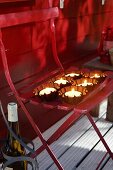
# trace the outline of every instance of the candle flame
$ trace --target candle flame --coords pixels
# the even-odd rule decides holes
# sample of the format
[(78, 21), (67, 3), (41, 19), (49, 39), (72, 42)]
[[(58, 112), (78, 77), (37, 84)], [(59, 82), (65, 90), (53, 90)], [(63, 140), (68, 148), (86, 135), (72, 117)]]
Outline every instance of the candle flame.
[(78, 84), (78, 86), (82, 86), (85, 87), (89, 85), (93, 85), (93, 83), (89, 82), (85, 79), (83, 82), (84, 83)]
[(94, 75), (90, 76), (90, 78), (100, 78), (100, 77), (99, 73), (95, 73)]
[(65, 92), (65, 96), (72, 98), (75, 97), (79, 97), (83, 94), (81, 92), (77, 91), (73, 88), (69, 91)]
[(68, 83), (68, 81), (62, 78), (59, 79), (54, 82), (55, 83), (60, 84), (64, 84)]
[(100, 76), (100, 75), (96, 73), (94, 76), (95, 78), (99, 78)]
[(40, 96), (46, 94), (50, 94), (51, 92), (55, 92), (57, 90), (54, 88), (46, 87), (46, 88), (40, 91), (39, 94)]
[(84, 81), (85, 85), (87, 82), (86, 78)]
[(72, 72), (72, 73), (65, 75), (66, 77), (71, 76), (69, 77), (79, 76), (80, 74)]

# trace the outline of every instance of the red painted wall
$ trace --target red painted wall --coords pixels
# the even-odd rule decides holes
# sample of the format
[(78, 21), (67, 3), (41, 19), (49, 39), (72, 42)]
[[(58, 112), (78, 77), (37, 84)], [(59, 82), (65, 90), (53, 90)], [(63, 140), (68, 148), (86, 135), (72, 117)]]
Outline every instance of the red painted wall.
[[(91, 53), (97, 49), (101, 31), (102, 31), (103, 27), (108, 26), (113, 24), (112, 16), (113, 14), (113, 1), (111, 0), (106, 0), (104, 6), (101, 5), (101, 0), (85, 0), (87, 1), (81, 0), (77, 1), (73, 0), (65, 0), (65, 8), (62, 10), (60, 10), (60, 17), (57, 23), (57, 40), (58, 50), (62, 59), (65, 63), (65, 59), (71, 60), (70, 59), (80, 60), (81, 56), (85, 56), (89, 53)], [(54, 5), (58, 5), (58, 0)]]
[[(57, 18), (55, 22), (56, 26), (56, 30), (57, 48), (59, 57), (63, 64), (72, 63), (76, 65), (78, 61), (84, 59), (88, 55), (93, 55), (97, 56), (97, 50), (100, 37), (100, 33), (105, 26), (113, 25), (113, 0), (106, 0), (104, 6), (101, 5), (101, 0), (65, 0), (64, 9), (59, 9), (60, 14), (58, 20)], [(49, 31), (48, 22), (45, 22), (37, 24), (26, 24), (18, 26), (2, 29), (3, 37), (3, 41), (5, 46), (8, 59), (9, 67), (11, 72), (12, 78), (15, 83), (35, 74), (35, 72), (39, 74), (36, 76), (41, 76), (46, 73), (50, 70), (56, 68), (55, 62), (53, 61), (50, 43), (49, 38)], [(19, 11), (25, 11), (29, 9), (35, 9), (48, 8), (48, 0), (36, 0), (32, 3), (20, 3), (0, 4), (0, 14)], [(5, 104), (9, 101), (14, 99), (10, 95), (10, 90), (7, 85), (7, 83), (4, 76), (2, 62), (0, 56), (0, 75), (1, 79), (0, 84), (0, 96), (5, 106)], [(53, 6), (59, 6), (59, 0), (53, 0)]]

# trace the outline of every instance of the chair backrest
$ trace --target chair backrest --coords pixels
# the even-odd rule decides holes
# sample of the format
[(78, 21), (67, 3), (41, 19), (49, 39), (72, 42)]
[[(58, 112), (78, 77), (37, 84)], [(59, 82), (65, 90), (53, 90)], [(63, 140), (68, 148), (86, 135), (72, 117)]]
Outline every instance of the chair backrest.
[(38, 10), (31, 10), (23, 12), (19, 12), (15, 13), (4, 14), (0, 15), (0, 28), (11, 27), (9, 26), (14, 26), (27, 23), (34, 22), (39, 22), (46, 21), (50, 19), (54, 19), (54, 18), (58, 17), (59, 14), (58, 9), (57, 7), (55, 7), (51, 8)]
[[(31, 23), (35, 23), (47, 21), (49, 20), (50, 22), (50, 26), (51, 40), (53, 56), (56, 63), (59, 69), (57, 70), (63, 70), (63, 67), (58, 57), (56, 47), (55, 27), (54, 23), (54, 19), (59, 16), (59, 11), (57, 7), (50, 7), (52, 8), (34, 10), (30, 10), (22, 12), (11, 13), (5, 14), (0, 15), (0, 28), (3, 28), (15, 26), (23, 24)], [(7, 58), (6, 54), (5, 49), (3, 46), (3, 41), (1, 46), (0, 44), (1, 47), (0, 47), (4, 52), (1, 54), (4, 65), (4, 71), (7, 70), (8, 69), (7, 65), (8, 67), (6, 60), (7, 62)], [(0, 34), (0, 38), (2, 42), (2, 34)], [(49, 75), (47, 75), (43, 78), (49, 77)], [(50, 73), (50, 75), (51, 77), (53, 73)], [(7, 79), (8, 79), (7, 75), (6, 78)], [(6, 68), (7, 66), (7, 69)], [(10, 77), (10, 74), (9, 75)]]

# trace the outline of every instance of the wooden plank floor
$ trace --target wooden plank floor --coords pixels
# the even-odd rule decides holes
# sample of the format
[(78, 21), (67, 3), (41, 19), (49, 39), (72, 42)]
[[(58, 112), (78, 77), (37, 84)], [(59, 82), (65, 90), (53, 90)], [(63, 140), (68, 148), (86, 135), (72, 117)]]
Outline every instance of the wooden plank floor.
[[(76, 122), (56, 141), (52, 144), (51, 143), (50, 147), (64, 168), (66, 170), (96, 170), (96, 168), (99, 162), (102, 158), (106, 152), (106, 150), (102, 143), (100, 141), (98, 136), (91, 125), (86, 116), (84, 116), (81, 118)], [(100, 131), (106, 140), (110, 147), (113, 152), (113, 127), (112, 129), (113, 124), (112, 123), (105, 120), (106, 114), (106, 108), (107, 104), (106, 99), (101, 105), (100, 113), (99, 118), (94, 118), (94, 120)], [(57, 170), (57, 168), (53, 161), (47, 152), (44, 150), (42, 153), (37, 156), (37, 160), (39, 164), (39, 170)], [(67, 115), (62, 119), (46, 131), (43, 134), (46, 140), (47, 139), (48, 139), (55, 130), (56, 129), (61, 125), (64, 120), (66, 120), (68, 116), (72, 114), (73, 113), (70, 113)], [(108, 170), (112, 170), (113, 168), (113, 161), (110, 159), (108, 154), (102, 165), (100, 169)], [(33, 140), (33, 141), (35, 145), (35, 148), (37, 148), (42, 145), (41, 144), (40, 140), (37, 138)], [(29, 169), (30, 170), (30, 166)]]
[(97, 69), (104, 70), (109, 70), (113, 71), (113, 66), (105, 64), (101, 62), (100, 61), (100, 57), (97, 57), (85, 63), (84, 64), (85, 67)]

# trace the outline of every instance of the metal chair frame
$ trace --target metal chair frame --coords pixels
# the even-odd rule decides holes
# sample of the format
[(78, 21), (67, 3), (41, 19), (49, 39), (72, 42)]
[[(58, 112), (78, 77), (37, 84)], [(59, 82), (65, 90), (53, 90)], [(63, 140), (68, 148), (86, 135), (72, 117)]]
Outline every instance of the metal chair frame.
[[(2, 40), (2, 31), (0, 31), (0, 47), (1, 55), (3, 63), (4, 71), (6, 78), (7, 81), (11, 89), (17, 100), (24, 112), (32, 127), (36, 133), (36, 134), (40, 139), (42, 143), (42, 146), (36, 150), (34, 154), (31, 155), (32, 158), (34, 158), (45, 149), (46, 149), (48, 153), (51, 157), (59, 170), (63, 170), (64, 169), (55, 155), (52, 151), (49, 145), (59, 138), (73, 123), (74, 122), (83, 115), (86, 115), (94, 129), (98, 135), (101, 141), (105, 147), (111, 158), (113, 159), (113, 154), (110, 149), (108, 145), (100, 132), (89, 112), (91, 110), (95, 107), (104, 99), (110, 95), (113, 91), (113, 81), (112, 76), (113, 78), (113, 74), (112, 72), (108, 72), (108, 78), (106, 78), (104, 82), (99, 85), (94, 91), (90, 93), (88, 97), (83, 101), (79, 104), (73, 107), (70, 106), (68, 109), (73, 110), (73, 114), (63, 123), (47, 141), (44, 138), (38, 126), (34, 121), (28, 110), (25, 106), (25, 104), (22, 99), (15, 87), (15, 86), (11, 78), (8, 65), (6, 53), (3, 41)], [(56, 7), (52, 7), (52, 0), (49, 0), (49, 7), (51, 8), (39, 10), (35, 10), (22, 12), (12, 13), (0, 15), (0, 28), (3, 28), (22, 24), (36, 22), (44, 21), (49, 20), (50, 22), (51, 39), (52, 45), (53, 56), (57, 64), (61, 71), (61, 73), (64, 69), (58, 57), (56, 48), (56, 44), (55, 29), (54, 20), (59, 14), (58, 8)], [(32, 100), (32, 99), (28, 97), (27, 100), (28, 100), (32, 103), (36, 102)], [(60, 105), (56, 107), (63, 109), (64, 106)], [(53, 76), (53, 73), (49, 74)], [(100, 162), (98, 167), (99, 169), (100, 164)]]

